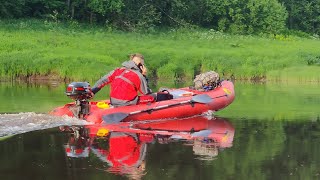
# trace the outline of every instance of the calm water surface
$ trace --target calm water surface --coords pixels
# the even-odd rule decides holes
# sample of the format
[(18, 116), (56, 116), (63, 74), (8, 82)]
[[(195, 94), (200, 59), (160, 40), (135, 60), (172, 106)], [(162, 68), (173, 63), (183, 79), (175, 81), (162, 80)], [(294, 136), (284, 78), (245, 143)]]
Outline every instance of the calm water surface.
[[(100, 130), (85, 123), (69, 118), (55, 118), (44, 114), (54, 107), (71, 101), (63, 94), (65, 85), (47, 84), (0, 83), (0, 95), (2, 102), (0, 106), (0, 134), (1, 138), (0, 143), (0, 179), (172, 179), (320, 179), (320, 158), (319, 154), (320, 146), (319, 142), (320, 136), (320, 84), (258, 84), (236, 83), (236, 98), (233, 104), (220, 112), (216, 112), (216, 117), (210, 120), (200, 117), (193, 119), (178, 120), (171, 124), (160, 122), (156, 124), (137, 124), (145, 131), (130, 131), (124, 126), (123, 132), (112, 132), (113, 127), (106, 127)], [(181, 129), (181, 133), (163, 129), (159, 134), (149, 128), (156, 129), (166, 128)], [(102, 99), (107, 90), (94, 99)], [(101, 137), (102, 132), (105, 136)]]

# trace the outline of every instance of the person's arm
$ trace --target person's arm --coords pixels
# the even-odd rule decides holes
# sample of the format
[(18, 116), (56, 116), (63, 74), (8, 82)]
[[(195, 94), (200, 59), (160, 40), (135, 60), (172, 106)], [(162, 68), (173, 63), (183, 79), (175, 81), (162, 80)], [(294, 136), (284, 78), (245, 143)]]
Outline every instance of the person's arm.
[(114, 78), (113, 75), (115, 71), (114, 69), (113, 71), (112, 71), (98, 80), (95, 84), (92, 89), (92, 92), (95, 94), (99, 91), (106, 85), (110, 83)]
[(152, 92), (152, 90), (149, 86), (149, 78), (148, 77), (144, 75), (145, 81), (146, 79), (147, 87), (147, 92), (148, 90), (147, 94), (151, 94)]
[(152, 92), (153, 91), (149, 88), (146, 76), (139, 76), (140, 78), (140, 84), (141, 85), (137, 86), (139, 92), (144, 95), (151, 94)]
[(147, 94), (151, 94), (152, 92), (153, 91), (149, 88), (148, 83), (148, 79), (146, 75), (147, 75), (147, 70), (146, 66), (141, 64), (141, 65), (138, 66), (140, 70), (140, 74), (141, 73), (139, 76), (140, 80), (140, 85), (138, 86), (138, 90), (141, 94), (145, 95)]

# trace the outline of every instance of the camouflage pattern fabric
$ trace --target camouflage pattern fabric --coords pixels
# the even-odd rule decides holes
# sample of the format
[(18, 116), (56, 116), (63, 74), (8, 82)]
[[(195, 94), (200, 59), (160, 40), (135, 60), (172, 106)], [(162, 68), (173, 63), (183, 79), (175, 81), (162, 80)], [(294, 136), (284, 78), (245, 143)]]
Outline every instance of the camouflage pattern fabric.
[(216, 85), (219, 80), (219, 74), (213, 71), (209, 71), (209, 72), (202, 73), (196, 76), (193, 82), (194, 82), (194, 88), (198, 90), (202, 90), (204, 86), (215, 85)]

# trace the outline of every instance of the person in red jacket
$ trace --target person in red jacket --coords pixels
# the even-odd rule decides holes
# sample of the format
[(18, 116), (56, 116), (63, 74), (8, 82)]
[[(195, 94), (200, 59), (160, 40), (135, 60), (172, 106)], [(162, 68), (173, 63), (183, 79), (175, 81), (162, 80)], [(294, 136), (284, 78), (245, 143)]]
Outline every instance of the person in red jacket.
[[(108, 84), (111, 84), (110, 97), (110, 101), (113, 106), (123, 106), (150, 102), (154, 101), (154, 97), (151, 95), (151, 91), (148, 87), (146, 78), (147, 70), (146, 66), (144, 64), (144, 59), (143, 55), (138, 53), (130, 55), (130, 60), (122, 63), (122, 67), (114, 70), (109, 73), (98, 80), (92, 89), (92, 91), (95, 95), (101, 88)], [(138, 96), (138, 93), (142, 94), (148, 96)]]

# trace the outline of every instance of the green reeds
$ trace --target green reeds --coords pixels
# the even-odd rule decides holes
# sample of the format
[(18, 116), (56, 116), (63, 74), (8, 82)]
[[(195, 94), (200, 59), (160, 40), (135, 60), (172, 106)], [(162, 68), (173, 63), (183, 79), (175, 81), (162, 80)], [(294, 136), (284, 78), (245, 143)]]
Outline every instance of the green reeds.
[[(172, 81), (177, 80), (191, 81), (196, 74), (210, 70), (215, 70), (224, 78), (234, 77), (238, 79), (289, 79), (283, 75), (283, 71), (290, 71), (289, 78), (298, 80), (302, 78), (308, 80), (319, 80), (319, 75), (311, 71), (319, 71), (320, 55), (317, 48), (320, 44), (318, 39), (305, 39), (289, 36), (284, 39), (280, 39), (275, 36), (267, 37), (230, 35), (211, 30), (188, 30), (184, 29), (158, 32), (147, 34), (120, 32), (102, 27), (90, 27), (86, 25), (62, 24), (36, 20), (23, 20), (15, 21), (1, 20), (0, 25), (0, 74), (2, 78), (14, 79), (18, 77), (48, 76), (54, 75), (64, 79), (95, 81), (113, 68), (121, 66), (121, 62), (127, 60), (130, 53), (140, 52), (145, 55), (150, 78), (155, 78)], [(308, 69), (301, 71), (298, 76), (289, 69), (302, 65)]]

